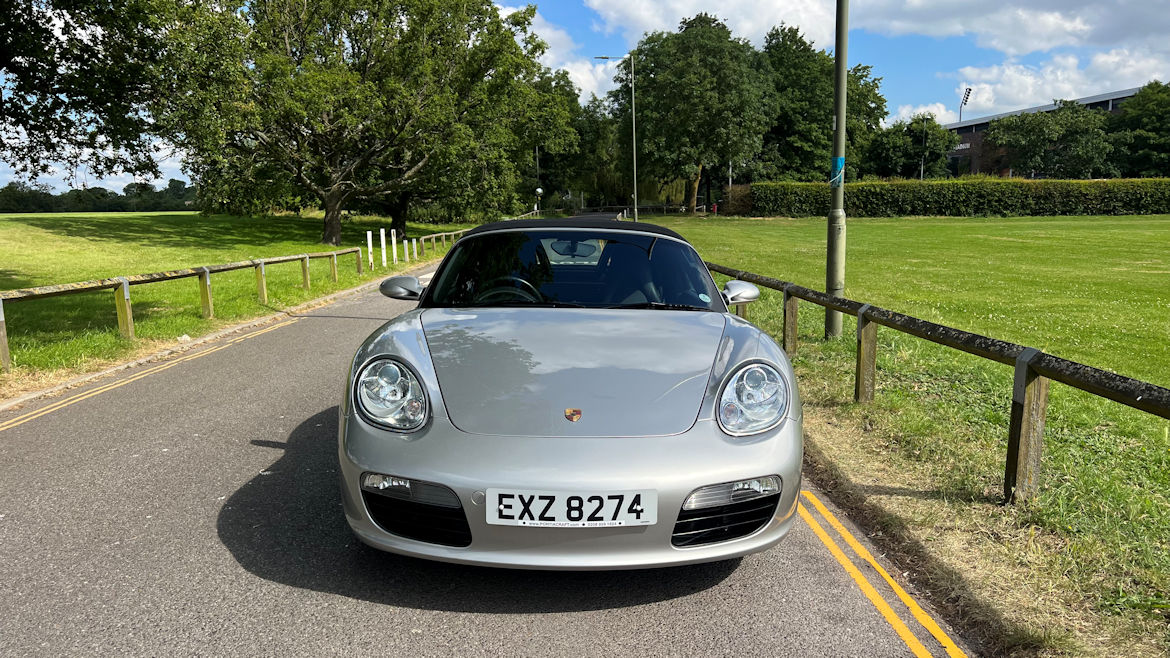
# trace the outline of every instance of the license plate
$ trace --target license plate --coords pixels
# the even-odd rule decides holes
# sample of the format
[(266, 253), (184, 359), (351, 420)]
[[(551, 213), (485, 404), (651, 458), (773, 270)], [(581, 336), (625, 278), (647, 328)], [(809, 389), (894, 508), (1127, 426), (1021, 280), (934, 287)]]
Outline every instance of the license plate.
[(489, 488), (486, 493), (487, 523), (497, 525), (544, 527), (606, 527), (654, 525), (657, 519), (657, 496), (654, 490), (590, 492), (575, 492), (499, 489)]

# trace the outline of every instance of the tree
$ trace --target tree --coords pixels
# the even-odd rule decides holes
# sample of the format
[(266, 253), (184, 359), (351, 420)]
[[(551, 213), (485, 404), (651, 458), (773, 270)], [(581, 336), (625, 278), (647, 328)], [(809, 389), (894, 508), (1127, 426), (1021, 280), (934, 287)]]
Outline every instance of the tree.
[[(632, 53), (636, 77), (639, 170), (664, 182), (681, 178), (687, 181), (686, 200), (691, 211), (695, 210), (699, 182), (704, 168), (752, 158), (760, 150), (774, 102), (768, 61), (745, 40), (733, 38), (729, 29), (714, 16), (703, 13), (682, 21), (677, 33), (656, 32), (645, 36)], [(609, 96), (625, 126), (621, 131), (622, 139), (629, 135), (631, 70), (629, 57), (622, 61), (615, 79), (619, 86)]]
[(1139, 177), (1170, 176), (1170, 85), (1153, 80), (1121, 105), (1120, 113), (1110, 117), (1108, 129), (1118, 155), (1119, 168), (1122, 175)]
[(918, 114), (909, 121), (899, 121), (876, 133), (868, 144), (862, 172), (883, 177), (917, 178), (921, 176), (928, 178), (939, 178), (949, 176), (948, 155), (960, 142), (958, 135), (938, 124), (932, 114)]
[(119, 171), (155, 177), (158, 172), (154, 157), (148, 106), (156, 91), (155, 69), (165, 37), (160, 23), (169, 12), (168, 0), (10, 0), (0, 12), (0, 157), (20, 174), (32, 178), (47, 172), (54, 162), (73, 169), (83, 166), (98, 177)]
[[(752, 173), (757, 178), (771, 180), (821, 181), (827, 179), (832, 148), (834, 93), (834, 59), (827, 51), (815, 49), (796, 27), (781, 24), (768, 32), (763, 50), (770, 63), (777, 101), (771, 126), (764, 139), (764, 148)], [(887, 114), (886, 101), (880, 90), (881, 79), (872, 77), (872, 67), (856, 64), (847, 74), (847, 175), (856, 179), (869, 140), (876, 134)]]
[[(339, 245), (342, 209), (363, 200), (378, 199), (406, 202), (420, 194), (476, 194), (483, 202), (510, 203), (515, 193), (513, 156), (523, 123), (529, 119), (538, 96), (533, 87), (543, 69), (535, 59), (544, 45), (527, 31), (535, 8), (514, 12), (504, 18), (489, 0), (335, 0), (308, 5), (295, 0), (239, 0), (234, 4), (190, 7), (175, 27), (167, 65), (177, 72), (175, 93), (168, 94), (159, 118), (187, 153), (201, 188), (227, 190), (234, 199), (241, 190), (214, 176), (248, 172), (282, 173), (280, 184), (291, 183), (325, 207), (322, 242)], [(405, 212), (395, 213), (394, 227), (405, 231)]]
[(1113, 173), (1114, 168), (1107, 158), (1114, 148), (1104, 130), (1107, 118), (1104, 112), (1093, 110), (1074, 101), (1058, 100), (1054, 111), (1020, 114), (992, 121), (985, 138), (992, 146), (1004, 149), (1004, 163), (1015, 171), (1026, 172), (1030, 175), (1057, 178), (1086, 178)]

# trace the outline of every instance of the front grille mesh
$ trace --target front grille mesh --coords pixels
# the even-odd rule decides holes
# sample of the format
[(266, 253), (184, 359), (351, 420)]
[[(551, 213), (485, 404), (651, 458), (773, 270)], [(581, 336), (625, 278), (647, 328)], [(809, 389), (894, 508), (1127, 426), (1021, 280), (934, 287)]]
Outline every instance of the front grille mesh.
[(374, 522), (389, 533), (414, 540), (455, 547), (465, 547), (470, 545), (472, 537), (464, 511), (461, 507), (440, 506), (392, 497), (363, 490), (362, 495), (367, 509)]
[(774, 516), (780, 497), (779, 493), (743, 502), (691, 510), (682, 510), (675, 525), (672, 537), (672, 544), (677, 547), (697, 546), (731, 540), (750, 535), (766, 525)]

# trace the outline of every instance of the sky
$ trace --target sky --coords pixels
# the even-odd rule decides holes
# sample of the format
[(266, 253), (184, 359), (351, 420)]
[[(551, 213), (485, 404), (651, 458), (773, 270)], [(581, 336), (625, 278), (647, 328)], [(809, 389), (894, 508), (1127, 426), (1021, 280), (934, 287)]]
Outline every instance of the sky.
[[(874, 75), (881, 78), (891, 121), (927, 111), (944, 124), (956, 121), (963, 89), (972, 87), (971, 99), (962, 112), (965, 119), (1140, 86), (1154, 79), (1170, 82), (1170, 8), (1166, 0), (855, 0), (851, 5), (848, 63), (872, 65)], [(835, 0), (538, 0), (533, 30), (549, 45), (542, 62), (551, 67), (565, 69), (581, 91), (582, 100), (612, 90), (615, 62), (592, 59), (599, 55), (622, 57), (649, 31), (676, 30), (680, 20), (704, 11), (722, 18), (736, 35), (760, 47), (769, 28), (780, 23), (797, 26), (818, 48), (834, 50)], [(81, 174), (73, 179), (60, 173), (39, 180), (60, 191), (82, 183), (120, 189), (132, 179), (124, 176), (98, 181)], [(169, 177), (183, 178), (177, 156), (163, 161), (164, 175), (155, 185), (164, 185)], [(0, 186), (13, 179), (12, 171), (0, 163)], [(509, 2), (498, 4), (504, 13), (527, 3)]]

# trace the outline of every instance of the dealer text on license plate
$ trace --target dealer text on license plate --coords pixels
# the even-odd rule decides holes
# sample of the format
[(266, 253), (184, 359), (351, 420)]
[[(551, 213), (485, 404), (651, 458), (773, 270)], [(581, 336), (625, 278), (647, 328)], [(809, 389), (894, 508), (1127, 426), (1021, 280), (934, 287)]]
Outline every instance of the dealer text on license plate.
[(655, 524), (657, 519), (657, 493), (651, 490), (592, 492), (574, 492), (501, 489), (489, 488), (486, 493), (487, 523), (498, 525), (549, 527), (605, 527)]

